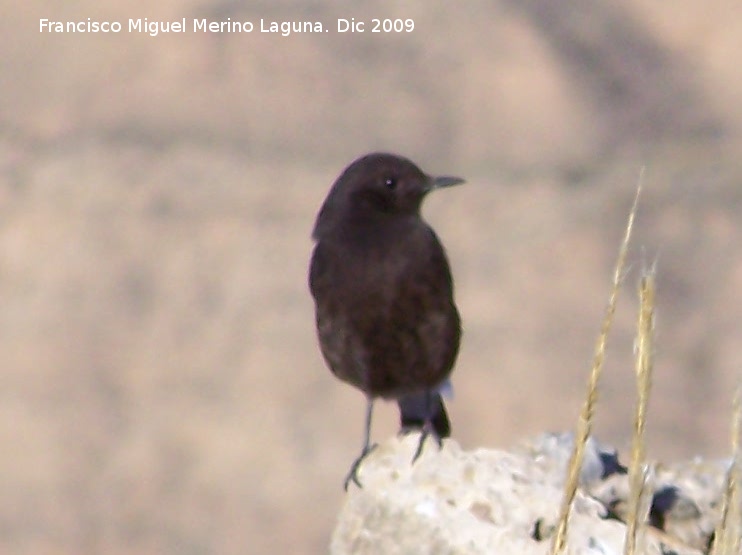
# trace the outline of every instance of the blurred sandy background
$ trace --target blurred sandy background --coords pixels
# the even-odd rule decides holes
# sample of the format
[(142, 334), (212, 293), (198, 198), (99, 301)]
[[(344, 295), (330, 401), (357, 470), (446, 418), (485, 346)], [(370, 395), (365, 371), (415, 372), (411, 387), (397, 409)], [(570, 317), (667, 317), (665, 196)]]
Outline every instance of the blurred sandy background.
[[(306, 273), (314, 214), (338, 171), (358, 155), (378, 148), (406, 154), (428, 171), (466, 176), (468, 185), (430, 197), (424, 209), (450, 252), (465, 331), (450, 410), (456, 438), (466, 447), (505, 447), (541, 431), (573, 429), (607, 296), (614, 260), (640, 168), (644, 165), (646, 187), (602, 387), (597, 432), (603, 440), (626, 449), (635, 397), (631, 356), (638, 272), (657, 258), (659, 280), (657, 361), (648, 433), (652, 457), (675, 459), (725, 455), (732, 391), (742, 364), (739, 317), (742, 312), (742, 71), (742, 13), (737, 0), (628, 1), (368, 2), (358, 9), (345, 2), (160, 1), (0, 1), (0, 362), (0, 552), (20, 554), (165, 554), (324, 553), (343, 495), (341, 481), (362, 440), (363, 398), (327, 372), (316, 345)], [(322, 20), (332, 31), (319, 35), (251, 35), (39, 34), (41, 17), (54, 20), (211, 19)], [(338, 18), (414, 18), (413, 34), (337, 34)], [(397, 409), (379, 402), (374, 437), (396, 433)]]

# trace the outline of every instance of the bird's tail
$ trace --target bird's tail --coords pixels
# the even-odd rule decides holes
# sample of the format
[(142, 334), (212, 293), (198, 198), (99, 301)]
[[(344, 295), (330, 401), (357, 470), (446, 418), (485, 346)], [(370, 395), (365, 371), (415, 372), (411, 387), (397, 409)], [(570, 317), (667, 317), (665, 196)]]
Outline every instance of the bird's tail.
[(441, 394), (435, 389), (407, 395), (398, 399), (398, 404), (400, 408), (401, 430), (405, 432), (417, 429), (424, 429), (427, 422), (439, 438), (449, 437), (451, 433), (450, 423)]

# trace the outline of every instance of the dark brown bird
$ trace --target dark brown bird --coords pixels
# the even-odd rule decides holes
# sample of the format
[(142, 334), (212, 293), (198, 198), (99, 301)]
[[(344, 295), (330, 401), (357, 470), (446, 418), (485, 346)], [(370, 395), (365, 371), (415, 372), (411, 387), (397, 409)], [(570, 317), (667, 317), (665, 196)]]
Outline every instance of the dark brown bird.
[(429, 177), (409, 160), (392, 154), (375, 153), (356, 159), (336, 180), (318, 214), (313, 233), (316, 244), (310, 264), (309, 285), (315, 301), (317, 330), (322, 354), (331, 371), (340, 379), (363, 391), (368, 398), (363, 449), (352, 465), (344, 484), (346, 490), (351, 480), (360, 486), (357, 474), (360, 464), (372, 449), (370, 436), (373, 401), (378, 397), (397, 400), (400, 408), (402, 432), (418, 429), (423, 431), (413, 462), (419, 457), (428, 434), (439, 442), (450, 435), (450, 424), (439, 390), (446, 385), (457, 355), (461, 336), (460, 318), (454, 302), (452, 277), (444, 249), (435, 233), (420, 215), (421, 202), (430, 191), (464, 182), (458, 177)]

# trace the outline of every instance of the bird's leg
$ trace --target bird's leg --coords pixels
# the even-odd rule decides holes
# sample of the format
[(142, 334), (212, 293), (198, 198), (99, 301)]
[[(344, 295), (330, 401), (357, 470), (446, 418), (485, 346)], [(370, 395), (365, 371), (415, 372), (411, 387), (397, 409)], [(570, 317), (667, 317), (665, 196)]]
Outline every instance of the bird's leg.
[(432, 435), (440, 447), (442, 447), (442, 438), (450, 436), (450, 423), (438, 390), (432, 389), (406, 395), (399, 398), (398, 403), (400, 408), (401, 424), (400, 433), (405, 434), (418, 430), (421, 434), (417, 448), (412, 461), (413, 463), (421, 456), (424, 444), (428, 436)]
[(414, 464), (421, 455), (423, 450), (424, 444), (430, 433), (427, 424), (422, 428), (420, 437), (416, 451), (412, 459), (412, 464)]
[(423, 450), (424, 444), (428, 437), (432, 435), (438, 444), (439, 448), (442, 448), (442, 439), (433, 425), (433, 408), (434, 394), (437, 395), (437, 393), (430, 390), (425, 391), (425, 416), (417, 449), (412, 460), (413, 465), (421, 455)]
[(367, 405), (365, 425), (364, 440), (363, 446), (360, 454), (353, 462), (344, 482), (344, 490), (347, 491), (350, 483), (351, 482), (355, 483), (359, 488), (363, 487), (357, 476), (359, 468), (364, 459), (377, 447), (377, 444), (370, 444), (371, 424), (372, 420), (373, 402), (373, 398), (369, 397), (367, 399)]

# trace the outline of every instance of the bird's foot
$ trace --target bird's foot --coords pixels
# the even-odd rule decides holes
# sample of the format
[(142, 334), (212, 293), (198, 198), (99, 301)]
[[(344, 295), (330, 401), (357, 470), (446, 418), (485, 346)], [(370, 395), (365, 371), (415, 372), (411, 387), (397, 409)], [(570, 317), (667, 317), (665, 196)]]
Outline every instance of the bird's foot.
[(412, 459), (412, 465), (416, 462), (421, 455), (426, 441), (428, 437), (432, 437), (438, 445), (439, 451), (442, 447), (442, 439), (436, 432), (431, 423), (426, 422), (420, 430), (420, 428), (414, 429), (403, 429), (403, 433), (408, 433), (412, 431), (420, 431), (420, 437), (416, 451)]
[(362, 490), (363, 486), (358, 477), (358, 472), (361, 464), (365, 459), (378, 445), (374, 443), (375, 444), (368, 445), (364, 447), (361, 453), (353, 462), (344, 482), (344, 490), (347, 491), (350, 483), (353, 482)]

